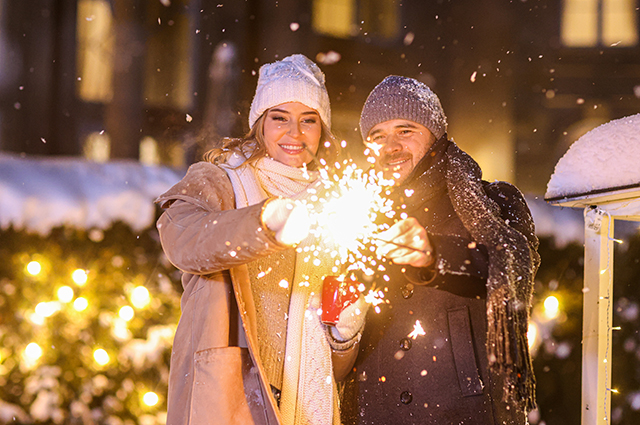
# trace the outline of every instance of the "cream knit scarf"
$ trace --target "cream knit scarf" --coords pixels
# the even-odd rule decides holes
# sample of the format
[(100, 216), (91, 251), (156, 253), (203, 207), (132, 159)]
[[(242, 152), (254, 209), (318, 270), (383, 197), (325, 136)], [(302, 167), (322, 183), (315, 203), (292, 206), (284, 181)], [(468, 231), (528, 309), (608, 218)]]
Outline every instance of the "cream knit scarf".
[[(283, 425), (340, 425), (337, 390), (331, 360), (331, 352), (324, 327), (317, 313), (320, 307), (319, 302), (323, 279), (330, 271), (332, 262), (321, 242), (310, 236), (298, 245), (297, 250), (295, 271), (289, 308), (283, 379), (280, 406)], [(317, 173), (291, 167), (269, 158), (262, 158), (249, 164), (240, 153), (232, 153), (222, 167), (227, 172), (232, 184), (236, 200), (236, 209), (258, 203), (270, 196), (279, 196), (303, 199), (306, 195), (306, 189), (317, 177)], [(314, 259), (320, 259), (320, 265), (314, 264)]]

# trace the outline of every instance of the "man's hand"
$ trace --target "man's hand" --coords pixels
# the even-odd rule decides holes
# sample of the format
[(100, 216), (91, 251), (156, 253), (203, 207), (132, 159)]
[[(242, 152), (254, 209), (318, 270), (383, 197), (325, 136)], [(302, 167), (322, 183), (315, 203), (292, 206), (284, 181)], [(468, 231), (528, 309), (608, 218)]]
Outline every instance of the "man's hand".
[(376, 242), (377, 248), (376, 253), (389, 259), (398, 264), (404, 264), (416, 267), (426, 267), (432, 264), (434, 260), (433, 253), (433, 249), (428, 238), (426, 231), (415, 218), (411, 217), (400, 221), (387, 230), (376, 235), (377, 240)]

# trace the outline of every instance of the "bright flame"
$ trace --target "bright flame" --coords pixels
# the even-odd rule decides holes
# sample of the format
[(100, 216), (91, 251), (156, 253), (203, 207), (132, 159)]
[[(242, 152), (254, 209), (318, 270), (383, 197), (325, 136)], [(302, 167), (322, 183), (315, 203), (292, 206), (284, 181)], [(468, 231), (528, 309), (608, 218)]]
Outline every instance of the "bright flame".
[(132, 291), (131, 296), (131, 301), (134, 307), (140, 309), (144, 308), (149, 305), (150, 301), (150, 294), (147, 288), (143, 286), (138, 286)]
[(350, 264), (348, 270), (362, 270), (369, 275), (373, 275), (374, 258), (371, 252), (366, 251), (367, 244), (371, 242), (371, 237), (383, 227), (375, 222), (379, 214), (393, 215), (392, 201), (380, 196), (386, 186), (391, 186), (393, 182), (384, 180), (381, 173), (376, 174), (373, 170), (365, 172), (352, 163), (345, 167), (342, 177), (335, 175), (331, 178), (325, 173), (322, 178), (325, 185), (325, 191), (320, 193), (320, 203), (324, 205), (318, 210), (312, 210), (310, 216), (313, 226), (311, 231), (319, 240), (327, 240), (335, 245), (335, 250), (329, 254), (335, 259), (335, 266)]
[(37, 261), (32, 261), (27, 264), (26, 269), (28, 273), (34, 276), (38, 275), (42, 270), (42, 268), (41, 264)]
[(409, 337), (415, 340), (418, 336), (422, 336), (426, 335), (426, 334), (419, 320), (416, 320), (413, 331), (408, 334), (408, 338)]
[(144, 404), (151, 407), (156, 405), (159, 401), (159, 396), (154, 392), (148, 392), (143, 395), (143, 400)]
[(129, 321), (133, 319), (134, 315), (134, 310), (132, 307), (128, 306), (125, 306), (121, 307), (118, 314), (120, 318), (121, 318), (126, 321)]
[(545, 299), (544, 304), (545, 314), (549, 319), (553, 319), (557, 317), (559, 313), (559, 300), (554, 296), (550, 296)]
[(87, 278), (87, 273), (85, 270), (81, 269), (77, 269), (72, 272), (72, 279), (78, 286), (82, 286), (86, 284), (88, 277)]
[(72, 301), (74, 296), (74, 292), (72, 288), (68, 286), (63, 286), (58, 289), (57, 293), (58, 299), (62, 302), (67, 303)]
[(73, 305), (74, 309), (80, 312), (80, 311), (84, 311), (88, 306), (88, 300), (83, 297), (79, 297), (74, 301)]
[(99, 364), (101, 366), (103, 366), (109, 363), (110, 359), (110, 357), (106, 350), (99, 348), (94, 351), (93, 355), (95, 362)]

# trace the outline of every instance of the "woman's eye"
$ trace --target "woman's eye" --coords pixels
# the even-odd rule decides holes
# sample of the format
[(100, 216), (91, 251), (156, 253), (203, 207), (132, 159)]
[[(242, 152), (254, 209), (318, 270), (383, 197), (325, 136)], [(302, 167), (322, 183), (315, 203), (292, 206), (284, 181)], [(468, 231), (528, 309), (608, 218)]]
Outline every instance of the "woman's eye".
[(284, 116), (280, 116), (276, 115), (277, 116), (272, 116), (271, 119), (275, 121), (284, 122), (286, 121), (286, 118)]
[(303, 122), (307, 124), (314, 124), (318, 121), (314, 118), (306, 118), (308, 119), (304, 119)]

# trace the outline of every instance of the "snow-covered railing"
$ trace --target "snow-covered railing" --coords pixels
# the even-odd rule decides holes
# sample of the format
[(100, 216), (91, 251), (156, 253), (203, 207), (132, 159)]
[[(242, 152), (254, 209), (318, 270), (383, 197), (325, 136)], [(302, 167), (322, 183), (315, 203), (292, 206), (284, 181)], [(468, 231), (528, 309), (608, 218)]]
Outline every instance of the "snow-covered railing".
[(144, 229), (153, 224), (155, 214), (154, 199), (178, 181), (185, 173), (164, 167), (146, 166), (134, 161), (114, 161), (106, 163), (96, 163), (77, 158), (26, 157), (0, 152), (0, 229), (13, 228), (46, 235), (52, 228), (65, 225), (83, 229), (106, 228), (116, 221), (123, 221), (136, 230)]

